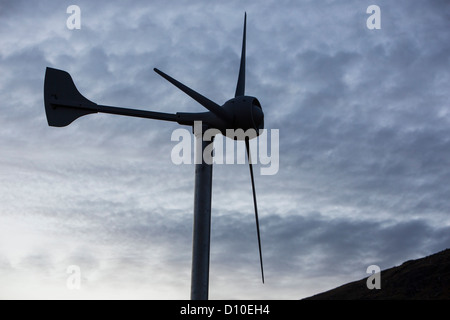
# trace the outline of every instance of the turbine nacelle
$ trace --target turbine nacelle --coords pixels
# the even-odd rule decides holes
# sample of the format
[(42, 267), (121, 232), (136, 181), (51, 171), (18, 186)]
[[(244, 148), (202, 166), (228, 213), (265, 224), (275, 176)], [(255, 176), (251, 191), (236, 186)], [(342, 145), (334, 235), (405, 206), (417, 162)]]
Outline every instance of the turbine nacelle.
[[(262, 110), (261, 105), (257, 98), (250, 96), (239, 96), (227, 101), (222, 107), (231, 118), (231, 122), (227, 123), (227, 129), (231, 129), (236, 130), (241, 129), (246, 132), (250, 129), (255, 129), (256, 135), (247, 136), (251, 139), (260, 134), (260, 130), (264, 129), (264, 114)], [(233, 136), (232, 138), (239, 140), (244, 140), (244, 138)], [(221, 130), (224, 135), (228, 136), (226, 132), (225, 133)]]

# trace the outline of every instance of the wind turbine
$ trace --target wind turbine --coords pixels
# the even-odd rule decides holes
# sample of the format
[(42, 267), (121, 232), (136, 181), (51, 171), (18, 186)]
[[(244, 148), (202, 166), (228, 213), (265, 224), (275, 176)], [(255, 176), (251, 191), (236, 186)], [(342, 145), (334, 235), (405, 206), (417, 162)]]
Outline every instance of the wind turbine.
[[(93, 113), (104, 113), (176, 122), (182, 125), (194, 126), (194, 122), (202, 121), (202, 135), (197, 136), (197, 141), (202, 147), (202, 153), (209, 144), (214, 142), (202, 140), (203, 133), (209, 129), (217, 129), (225, 136), (238, 140), (245, 140), (251, 179), (262, 281), (264, 284), (264, 275), (259, 222), (254, 179), (249, 140), (259, 135), (264, 127), (264, 114), (257, 98), (245, 95), (246, 26), (247, 17), (245, 12), (242, 45), (239, 73), (234, 97), (226, 102), (221, 106), (166, 74), (155, 67), (154, 71), (192, 98), (208, 110), (207, 112), (193, 113), (184, 113), (178, 112), (174, 114), (101, 105), (94, 103), (83, 96), (77, 89), (69, 73), (62, 70), (47, 67), (44, 84), (44, 100), (46, 115), (49, 126), (60, 127), (67, 126), (79, 117)], [(210, 241), (211, 211), (212, 163), (206, 163), (203, 158), (196, 164), (195, 171), (194, 203), (193, 243), (191, 285), (191, 300), (208, 300)], [(234, 132), (239, 129), (246, 131), (253, 128), (254, 135), (235, 136)], [(229, 132), (233, 132), (232, 137)]]

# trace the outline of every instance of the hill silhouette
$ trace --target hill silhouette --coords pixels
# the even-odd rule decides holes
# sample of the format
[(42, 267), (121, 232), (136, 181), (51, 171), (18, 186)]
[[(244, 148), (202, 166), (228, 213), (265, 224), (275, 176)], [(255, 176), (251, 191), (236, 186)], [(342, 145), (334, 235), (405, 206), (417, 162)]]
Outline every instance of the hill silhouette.
[(366, 284), (368, 277), (304, 299), (305, 300), (437, 300), (450, 299), (450, 249), (445, 250), (429, 256), (415, 260), (406, 261), (402, 265), (381, 271), (381, 289), (368, 289)]

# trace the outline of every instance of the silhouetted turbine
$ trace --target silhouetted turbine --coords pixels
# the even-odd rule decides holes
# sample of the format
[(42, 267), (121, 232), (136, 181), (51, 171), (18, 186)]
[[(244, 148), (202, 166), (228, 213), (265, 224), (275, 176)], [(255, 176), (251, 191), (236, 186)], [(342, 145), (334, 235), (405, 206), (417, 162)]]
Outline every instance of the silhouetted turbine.
[[(202, 121), (204, 128), (209, 129), (217, 129), (225, 136), (233, 132), (232, 139), (245, 140), (246, 149), (249, 163), (253, 197), (262, 281), (264, 284), (264, 277), (262, 251), (253, 169), (249, 144), (249, 140), (259, 135), (264, 126), (264, 114), (258, 100), (254, 97), (245, 95), (246, 28), (246, 22), (247, 18), (245, 13), (241, 58), (238, 79), (234, 98), (227, 101), (221, 106), (183, 84), (161, 71), (155, 68), (154, 71), (192, 98), (208, 110), (207, 112), (193, 113), (182, 113), (178, 112), (174, 114), (133, 109), (101, 105), (95, 103), (85, 98), (77, 89), (69, 73), (56, 69), (47, 67), (45, 76), (44, 89), (44, 98), (47, 121), (50, 126), (61, 127), (66, 126), (81, 116), (97, 112), (177, 122), (182, 125), (194, 126), (194, 121)], [(196, 214), (196, 207), (203, 201), (200, 197), (209, 198), (205, 202), (210, 215), (210, 205), (211, 183), (208, 179), (202, 176), (202, 171), (196, 168), (196, 179), (194, 207), (194, 225)], [(209, 273), (209, 230), (202, 230), (208, 235), (200, 240), (202, 248), (207, 245), (207, 254), (208, 258), (204, 257), (204, 262), (208, 266), (202, 266), (202, 272)], [(238, 129), (246, 130), (254, 129), (255, 135), (235, 136), (234, 131)], [(207, 298), (207, 287), (205, 293), (193, 294), (191, 290), (191, 296), (202, 299)], [(210, 217), (201, 224), (204, 229), (210, 228)], [(209, 190), (203, 186), (196, 186), (201, 183), (208, 184)], [(194, 247), (193, 258), (193, 270), (196, 251)], [(194, 229), (194, 239), (196, 231)], [(210, 193), (206, 195), (202, 193)]]

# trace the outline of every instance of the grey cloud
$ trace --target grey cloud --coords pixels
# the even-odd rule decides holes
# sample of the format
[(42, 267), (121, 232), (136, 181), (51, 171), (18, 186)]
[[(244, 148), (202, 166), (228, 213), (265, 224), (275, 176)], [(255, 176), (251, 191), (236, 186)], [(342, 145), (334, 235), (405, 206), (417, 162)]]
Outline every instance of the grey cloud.
[[(383, 268), (387, 268), (399, 263), (412, 256), (417, 256), (430, 253), (429, 240), (435, 235), (445, 231), (449, 227), (442, 227), (438, 232), (423, 219), (410, 221), (394, 224), (387, 221), (370, 221), (341, 219), (329, 220), (317, 213), (313, 213), (307, 216), (269, 217), (263, 220), (264, 226), (266, 257), (269, 266), (286, 272), (290, 269), (295, 269), (302, 274), (307, 274), (311, 276), (316, 273), (330, 272), (349, 273), (355, 272), (359, 268), (364, 271), (361, 265), (374, 263), (379, 265)], [(282, 237), (283, 241), (276, 241)]]

